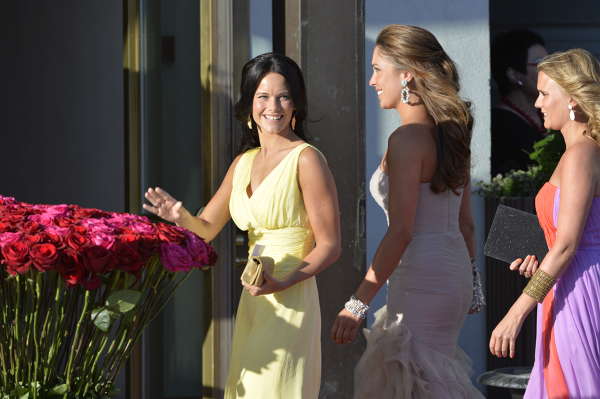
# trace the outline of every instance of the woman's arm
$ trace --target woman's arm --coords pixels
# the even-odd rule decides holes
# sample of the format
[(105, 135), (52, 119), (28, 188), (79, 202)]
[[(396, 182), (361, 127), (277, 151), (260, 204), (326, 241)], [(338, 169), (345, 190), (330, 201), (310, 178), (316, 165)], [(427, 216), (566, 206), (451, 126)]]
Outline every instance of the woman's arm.
[(154, 189), (149, 188), (145, 195), (146, 198), (152, 205), (143, 204), (144, 209), (168, 221), (172, 222), (193, 232), (208, 242), (212, 240), (219, 233), (230, 218), (229, 207), (229, 202), (232, 189), (233, 173), (241, 155), (232, 162), (220, 187), (199, 216), (192, 215), (182, 204), (182, 202), (177, 200), (165, 191), (158, 187)]
[(315, 239), (315, 247), (304, 259), (306, 265), (295, 272), (286, 279), (289, 285), (295, 284), (321, 272), (337, 260), (341, 254), (341, 234), (338, 197), (335, 182), (323, 156), (312, 148), (307, 148), (300, 153), (298, 179), (308, 217)]
[(389, 226), (375, 253), (371, 266), (355, 294), (358, 299), (366, 304), (370, 302), (398, 265), (403, 254), (412, 239), (417, 206), (419, 196), (424, 155), (427, 146), (419, 136), (423, 135), (423, 131), (414, 131), (412, 126), (404, 126), (391, 135), (388, 142), (387, 171), (389, 183), (388, 205), (389, 221)]
[(341, 236), (337, 192), (334, 179), (322, 155), (312, 148), (308, 148), (301, 151), (298, 166), (298, 180), (302, 192), (304, 204), (315, 239), (315, 247), (305, 256), (303, 266), (281, 281), (275, 279), (265, 273), (266, 282), (260, 287), (245, 285), (251, 295), (262, 295), (280, 291), (319, 273), (324, 270), (339, 258), (341, 251)]
[[(578, 144), (572, 147), (564, 154), (559, 165), (560, 197), (556, 237), (554, 244), (541, 263), (539, 269), (554, 278), (558, 277), (566, 270), (574, 255), (581, 239), (598, 181), (596, 170), (596, 164), (597, 150), (590, 146)], [(491, 353), (499, 357), (514, 356), (514, 350), (517, 336), (524, 320), (537, 304), (536, 300), (523, 292), (517, 299), (504, 318), (493, 331), (489, 345)]]
[[(398, 265), (403, 254), (412, 239), (424, 160), (429, 147), (423, 139), (423, 133), (410, 126), (403, 126), (391, 135), (388, 141), (387, 166), (389, 185), (388, 203), (389, 221), (388, 230), (379, 245), (369, 269), (355, 294), (356, 298), (365, 304), (369, 304), (380, 288)], [(332, 327), (331, 336), (334, 342), (341, 344), (352, 342), (356, 336), (361, 319), (344, 308), (338, 315)]]

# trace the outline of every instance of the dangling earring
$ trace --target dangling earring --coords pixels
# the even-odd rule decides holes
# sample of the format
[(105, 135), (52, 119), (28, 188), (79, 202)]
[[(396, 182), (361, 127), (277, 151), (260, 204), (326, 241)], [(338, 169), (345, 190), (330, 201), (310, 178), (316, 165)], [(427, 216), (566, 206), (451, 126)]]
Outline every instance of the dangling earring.
[(404, 80), (402, 80), (401, 84), (403, 88), (401, 91), (401, 99), (402, 103), (406, 103), (405, 104), (409, 102), (410, 91), (408, 87), (408, 82), (405, 78)]
[(296, 118), (294, 114), (291, 120), (291, 128), (294, 132), (295, 131), (296, 123)]
[(247, 125), (250, 130), (254, 129), (253, 128), (252, 120), (251, 116), (248, 116)]
[(569, 119), (573, 121), (575, 120), (575, 111), (573, 110), (573, 106), (570, 104), (568, 104), (569, 114)]

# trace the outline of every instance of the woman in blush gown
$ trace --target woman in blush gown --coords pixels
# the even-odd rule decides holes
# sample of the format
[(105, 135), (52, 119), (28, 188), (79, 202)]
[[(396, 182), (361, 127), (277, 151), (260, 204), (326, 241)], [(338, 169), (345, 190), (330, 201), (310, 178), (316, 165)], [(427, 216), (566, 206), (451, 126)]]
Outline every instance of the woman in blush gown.
[(366, 331), (367, 347), (355, 370), (355, 398), (483, 398), (471, 382), (468, 371), (469, 360), (457, 344), (458, 336), (471, 304), (473, 295), (472, 259), (475, 253), (470, 202), (469, 176), (472, 118), (468, 103), (460, 98), (458, 76), (455, 65), (432, 34), (422, 28), (400, 25), (389, 25), (378, 36), (372, 59), (373, 74), (369, 83), (376, 91), (382, 108), (396, 110), (403, 124), (389, 136), (387, 153), (370, 180), (371, 194), (385, 212), (388, 219), (388, 229), (361, 284), (335, 320), (331, 334), (335, 343), (344, 344), (353, 341), (370, 302), (382, 285), (388, 283), (387, 305), (376, 313), (376, 319), (371, 329)]
[(538, 97), (535, 105), (544, 114), (544, 126), (549, 129), (560, 130), (565, 140), (566, 149), (550, 179), (540, 190), (535, 201), (539, 222), (545, 234), (549, 250), (538, 269), (531, 257), (513, 262), (512, 267), (534, 272), (528, 285), (492, 333), (489, 345), (491, 353), (499, 357), (514, 356), (515, 343), (524, 319), (537, 304), (537, 329), (535, 362), (524, 397), (528, 399), (585, 399), (600, 398), (600, 260), (600, 64), (589, 52), (579, 49), (548, 55), (538, 66)]

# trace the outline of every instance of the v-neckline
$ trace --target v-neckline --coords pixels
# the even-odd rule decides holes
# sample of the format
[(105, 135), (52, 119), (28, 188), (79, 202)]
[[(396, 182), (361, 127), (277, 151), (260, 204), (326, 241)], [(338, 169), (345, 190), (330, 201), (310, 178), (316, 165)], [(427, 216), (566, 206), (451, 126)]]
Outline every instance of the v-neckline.
[[(261, 188), (266, 180), (273, 174), (275, 170), (279, 168), (283, 163), (290, 155), (294, 150), (306, 143), (301, 143), (292, 148), (287, 154), (285, 154), (275, 167), (269, 171), (263, 179), (254, 190), (252, 190), (251, 179), (252, 171), (254, 164), (255, 159), (258, 153), (263, 150), (259, 147), (259, 151), (257, 151), (251, 161), (249, 171), (248, 177), (248, 181), (245, 187), (245, 194), (247, 199), (251, 200), (254, 196), (257, 191)], [(250, 195), (248, 191), (248, 187), (252, 191)]]

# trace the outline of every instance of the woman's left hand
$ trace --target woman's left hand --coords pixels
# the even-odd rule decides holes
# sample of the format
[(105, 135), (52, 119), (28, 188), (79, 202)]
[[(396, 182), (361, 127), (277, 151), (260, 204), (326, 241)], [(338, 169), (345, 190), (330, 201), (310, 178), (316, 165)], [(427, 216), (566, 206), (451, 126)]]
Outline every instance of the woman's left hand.
[(279, 280), (275, 278), (265, 271), (263, 271), (264, 283), (260, 286), (249, 285), (242, 281), (242, 284), (247, 291), (248, 291), (250, 295), (255, 296), (270, 294), (278, 292), (284, 290), (290, 286), (285, 280)]
[(511, 309), (500, 322), (492, 332), (489, 344), (490, 352), (495, 356), (504, 358), (510, 355), (510, 358), (514, 358), (515, 352), (516, 340), (522, 326), (523, 318), (517, 316)]
[(359, 327), (364, 320), (354, 315), (344, 308), (339, 313), (333, 325), (331, 333), (331, 337), (334, 342), (338, 344), (344, 344), (353, 342), (358, 332)]

